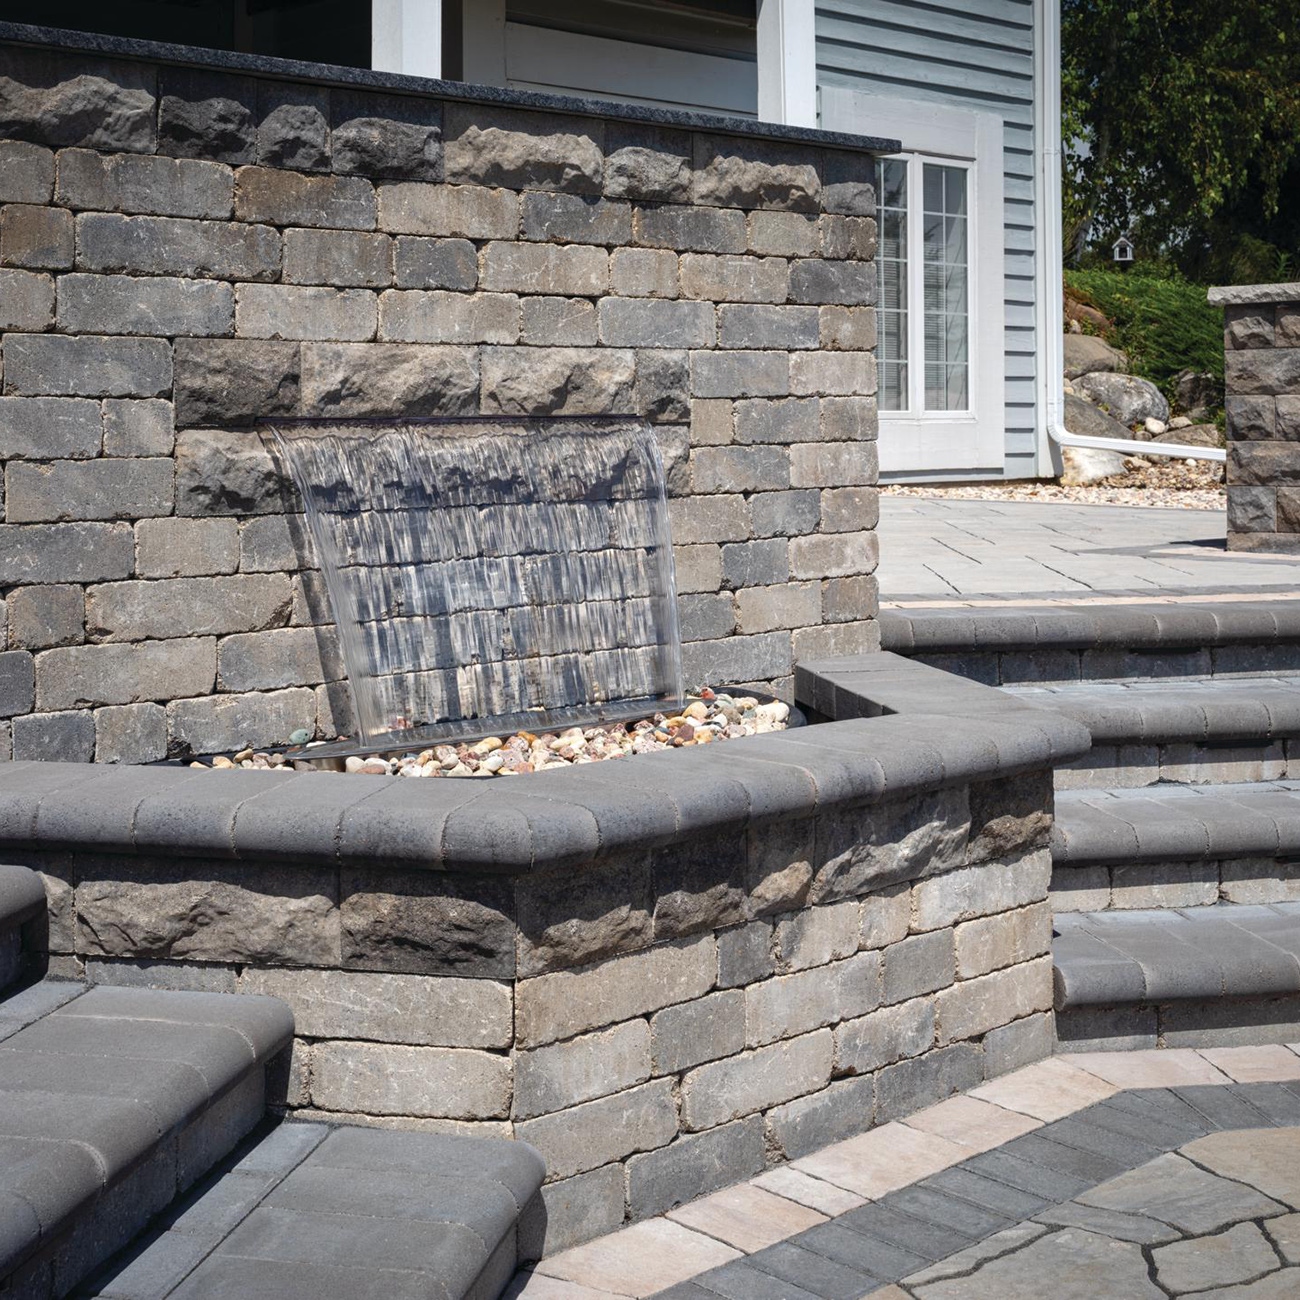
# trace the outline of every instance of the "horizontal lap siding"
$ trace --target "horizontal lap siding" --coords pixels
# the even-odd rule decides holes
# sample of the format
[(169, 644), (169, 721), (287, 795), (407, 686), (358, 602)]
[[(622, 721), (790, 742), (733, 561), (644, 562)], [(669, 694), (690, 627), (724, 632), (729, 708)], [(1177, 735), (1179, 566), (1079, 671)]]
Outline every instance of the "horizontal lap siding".
[(1035, 328), (1037, 321), (1033, 103), (1034, 81), (1033, 7), (1029, 0), (978, 0), (966, 5), (917, 4), (902, 0), (835, 0), (816, 5), (818, 84), (844, 87), (1000, 114), (1004, 123), (1004, 249), (1006, 472), (1009, 477), (1033, 473), (1037, 433)]

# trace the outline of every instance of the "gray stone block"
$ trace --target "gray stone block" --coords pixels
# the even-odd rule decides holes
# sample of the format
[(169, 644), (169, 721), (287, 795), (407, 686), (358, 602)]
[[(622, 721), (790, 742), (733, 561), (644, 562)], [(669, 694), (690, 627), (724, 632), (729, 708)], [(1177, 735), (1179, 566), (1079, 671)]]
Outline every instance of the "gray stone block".
[[(789, 293), (789, 275), (787, 262), (780, 258), (758, 258), (746, 255), (719, 255), (688, 253), (680, 259), (680, 282), (683, 296), (721, 303), (784, 303)], [(769, 344), (758, 344), (754, 346), (773, 346)]]
[(220, 282), (169, 277), (140, 277), (75, 273), (61, 277), (57, 323), (62, 331), (80, 334), (117, 334), (174, 337), (230, 335), (234, 327), (234, 295), (230, 285)]
[(60, 153), (56, 196), (59, 203), (72, 209), (224, 219), (232, 215), (234, 179), (232, 168), (210, 161), (124, 154), (104, 154), (82, 149), (65, 149)]
[(775, 960), (772, 950), (773, 933), (771, 923), (760, 921), (722, 932), (717, 936), (718, 956), (718, 985), (722, 988), (743, 987), (774, 974)]
[(297, 495), (287, 470), (274, 461), (262, 441), (250, 431), (187, 430), (178, 434), (176, 442), (176, 514), (185, 516), (242, 515), (282, 512), (297, 507)]
[(566, 1111), (517, 1123), (514, 1134), (538, 1149), (546, 1163), (548, 1176), (562, 1178), (594, 1169), (638, 1152), (666, 1146), (677, 1134), (677, 1117), (669, 1079), (653, 1081), (625, 1092), (577, 1106)]
[(995, 1029), (986, 1034), (983, 1041), (986, 1077), (991, 1079), (1047, 1058), (1055, 1049), (1055, 1027), (1052, 1012), (1032, 1015)]
[(257, 91), (256, 161), (263, 166), (281, 167), (300, 172), (328, 170), (330, 160), (329, 119), (329, 91), (324, 88), (305, 85), (288, 85), (262, 82)]
[(78, 266), (82, 270), (95, 272), (261, 281), (277, 278), (280, 271), (281, 247), (280, 234), (269, 226), (148, 216), (127, 216), (105, 213), (83, 213), (77, 219)]
[(744, 1047), (744, 995), (739, 991), (725, 991), (667, 1008), (652, 1017), (650, 1024), (652, 1040), (653, 1072), (657, 1075), (679, 1073), (696, 1065), (740, 1052)]
[(482, 253), (482, 286), (488, 290), (537, 294), (592, 296), (605, 292), (608, 284), (608, 253), (603, 249), (582, 245), (539, 245), (502, 242), (491, 242)]
[(513, 239), (518, 237), (520, 197), (507, 189), (468, 185), (386, 184), (379, 187), (379, 229), (404, 234), (446, 236), (475, 240)]
[(846, 352), (819, 351), (794, 354), (791, 358), (791, 391), (797, 394), (817, 394), (837, 396), (871, 396), (877, 391), (877, 374), (874, 356), (868, 352)]
[(775, 950), (781, 970), (795, 971), (824, 966), (854, 954), (859, 948), (860, 906), (855, 900), (821, 907), (803, 909), (777, 921), (774, 934)]
[(255, 158), (257, 86), (251, 79), (183, 68), (166, 68), (159, 79), (159, 150), (173, 156), (205, 158), (226, 163), (248, 163)]
[(160, 400), (140, 400), (108, 399), (103, 404), (103, 449), (105, 455), (123, 457), (148, 457), (170, 455), (174, 448), (174, 416), (172, 403)]
[(797, 579), (819, 579), (869, 574), (875, 571), (878, 560), (878, 542), (875, 532), (853, 532), (793, 538), (790, 543), (790, 575)]
[(134, 642), (149, 638), (165, 638), (182, 626), (190, 637), (255, 631), (284, 626), (288, 621), (292, 594), (288, 574), (244, 574), (203, 578), (180, 578), (157, 582), (128, 582), (102, 585), (91, 590), (87, 600), (87, 627), (98, 640)]
[(955, 977), (954, 941), (952, 931), (936, 930), (927, 934), (915, 935), (885, 949), (883, 954), (884, 968), (883, 998), (887, 1004), (897, 1003), (951, 985)]
[(686, 641), (716, 639), (730, 635), (736, 628), (736, 609), (730, 594), (703, 593), (694, 595), (686, 594), (679, 596), (678, 605), (682, 636)]
[(620, 246), (630, 242), (632, 229), (631, 204), (586, 196), (534, 192), (524, 194), (522, 208), (522, 236), (528, 240)]
[(611, 197), (681, 203), (689, 198), (691, 173), (691, 137), (688, 132), (629, 122), (606, 122), (605, 129), (604, 193)]
[(719, 309), (719, 346), (725, 348), (752, 349), (805, 349), (819, 347), (820, 324), (816, 309), (811, 307), (728, 302)]
[(469, 290), (477, 287), (478, 265), (477, 251), (473, 243), (463, 238), (428, 238), (401, 236), (395, 240), (395, 283), (400, 288)]
[(784, 397), (790, 393), (790, 357), (781, 352), (767, 351), (735, 351), (709, 352), (693, 352), (691, 359), (691, 392), (693, 397)]
[(28, 712), (33, 707), (34, 695), (34, 668), (32, 656), (24, 651), (15, 650), (0, 654), (0, 715), (7, 717)]
[(865, 179), (860, 157), (850, 152), (827, 150), (823, 153), (821, 167), (821, 207), (823, 212), (862, 216), (874, 216), (876, 211), (876, 198), (872, 181)]
[(1272, 439), (1275, 435), (1275, 402), (1271, 397), (1245, 396), (1229, 393), (1225, 399), (1228, 440), (1252, 441)]
[(857, 1019), (848, 1019), (835, 1030), (836, 1069), (841, 1073), (868, 1074), (907, 1058), (918, 1056), (934, 1047), (936, 1036), (935, 1000), (927, 997), (920, 997), (907, 1002), (877, 1010)]
[(134, 536), (130, 524), (77, 523), (29, 526), (0, 525), (0, 580), (5, 584), (96, 582), (127, 577), (134, 569)]
[(54, 321), (54, 283), (51, 275), (23, 270), (0, 268), (0, 329), (7, 331), (42, 331), (48, 329)]
[(831, 304), (846, 306), (874, 304), (876, 297), (876, 277), (874, 263), (825, 261), (818, 259), (797, 259), (790, 264), (790, 298), (794, 303)]
[(982, 1055), (979, 1048), (967, 1043), (961, 1043), (913, 1058), (882, 1070), (876, 1077), (876, 1122), (880, 1124), (915, 1113), (952, 1095), (976, 1087), (983, 1075)]
[(550, 1183), (541, 1189), (540, 1200), (529, 1203), (521, 1215), (518, 1227), (518, 1251), (521, 1260), (535, 1260), (613, 1231), (623, 1224), (625, 1194), (623, 1165), (613, 1164), (573, 1177)]
[(760, 538), (775, 536), (794, 537), (810, 532), (816, 527), (820, 511), (819, 494), (813, 490), (766, 492), (755, 493), (749, 501), (754, 536)]
[(63, 209), (32, 205), (8, 204), (0, 212), (0, 263), (10, 266), (52, 270), (69, 268), (73, 263), (74, 231), (72, 214)]
[(599, 303), (600, 335), (602, 343), (613, 347), (690, 348), (711, 347), (714, 341), (714, 311), (709, 303), (679, 302), (643, 298), (637, 299), (605, 298)]
[(284, 234), (284, 282), (309, 285), (350, 286), (381, 288), (392, 284), (394, 275), (394, 252), (392, 239), (385, 234), (347, 231), (289, 230)]
[(71, 585), (23, 586), (11, 591), (5, 603), (10, 643), (19, 649), (34, 650), (76, 643), (84, 638), (84, 592), (80, 587)]
[(772, 632), (757, 635), (735, 636), (719, 641), (690, 643), (683, 651), (684, 678), (695, 687), (714, 682), (772, 682), (788, 674), (792, 668), (792, 650), (790, 634), (786, 632)]
[(821, 413), (823, 436), (828, 442), (835, 442), (859, 440), (873, 440), (877, 437), (878, 427), (877, 404), (874, 399), (861, 397), (824, 397), (821, 401)]
[(236, 328), (241, 337), (302, 339), (331, 342), (368, 340), (375, 336), (377, 315), (376, 296), (370, 290), (307, 286), (245, 284), (238, 287), (235, 314)]
[(681, 1087), (683, 1127), (690, 1132), (707, 1129), (824, 1088), (830, 1081), (833, 1051), (831, 1030), (821, 1030), (696, 1067), (684, 1076)]
[(85, 398), (39, 397), (0, 397), (0, 456), (7, 460), (20, 459), (89, 458), (99, 455), (102, 439), (102, 423), (99, 403)]
[(868, 487), (851, 487), (822, 490), (820, 497), (821, 526), (824, 532), (847, 532), (874, 530), (879, 522), (879, 499), (877, 489)]
[(818, 439), (820, 435), (817, 401), (810, 398), (785, 398), (777, 400), (748, 400), (735, 403), (735, 436), (738, 443), (769, 443), (790, 444)]
[(592, 119), (465, 104), (448, 104), (445, 111), (445, 175), (447, 182), (509, 187), (516, 190), (550, 190), (595, 195), (601, 192), (603, 156), (603, 124)]
[(176, 423), (181, 427), (211, 426), (297, 412), (300, 380), (300, 350), (297, 343), (240, 339), (236, 340), (193, 339), (176, 341), (175, 384)]
[(643, 246), (720, 254), (744, 252), (748, 242), (744, 215), (741, 211), (713, 209), (670, 204), (664, 206), (648, 205), (637, 208), (634, 217), (634, 241)]
[(997, 1027), (1031, 1014), (1050, 1010), (1053, 1006), (1051, 957), (1044, 957), (975, 979), (962, 981), (952, 987), (941, 991), (936, 1000), (941, 1043), (980, 1036)]
[(167, 752), (167, 723), (165, 709), (158, 704), (144, 703), (124, 706), (112, 706), (96, 710), (94, 715), (95, 735), (95, 761), (101, 763), (151, 763), (165, 759)]
[(51, 711), (102, 705), (131, 704), (210, 692), (215, 672), (216, 645), (211, 637), (191, 636), (184, 638), (113, 645), (77, 645), (43, 651), (36, 663), (37, 704), (42, 710)]
[(820, 311), (820, 344), (823, 349), (855, 352), (874, 351), (877, 341), (877, 329), (875, 309), (868, 307), (821, 306)]
[(1300, 348), (1258, 349), (1230, 351), (1225, 354), (1225, 383), (1228, 391), (1238, 395), (1283, 395), (1300, 391)]
[(871, 1127), (874, 1109), (874, 1078), (868, 1076), (835, 1081), (822, 1091), (773, 1108), (765, 1116), (769, 1141), (789, 1160), (793, 1160), (833, 1143), (861, 1134)]
[(722, 547), (722, 579), (724, 587), (736, 590), (747, 587), (762, 587), (785, 582), (790, 576), (788, 545), (785, 539), (780, 537), (726, 545)]
[(765, 1161), (763, 1126), (760, 1117), (755, 1116), (703, 1133), (686, 1135), (670, 1145), (632, 1158), (627, 1162), (629, 1213), (634, 1222), (675, 1208), (691, 1200), (743, 1180), (761, 1171)]
[(169, 458), (134, 458), (130, 459), (103, 459), (83, 462), (67, 460), (34, 464), (12, 461), (6, 471), (5, 508), (10, 523), (38, 523), (89, 520), (139, 519), (171, 513), (174, 497), (174, 464)]
[(790, 456), (781, 446), (750, 446), (706, 447), (697, 449), (692, 455), (692, 472), (697, 493), (708, 494), (715, 493), (771, 491), (790, 487)]
[[(449, 415), (476, 413), (479, 403), (479, 362), (472, 349), (447, 346), (385, 343), (372, 345), (308, 344), (303, 347), (302, 405), (306, 412), (356, 416)], [(485, 349), (485, 366), (495, 349)]]
[(282, 227), (299, 226), (359, 230), (375, 229), (377, 206), (374, 187), (367, 180), (345, 176), (311, 176), (276, 168), (244, 167), (237, 172), (234, 208), (235, 219), (242, 222), (261, 223)]
[(330, 92), (332, 168), (336, 172), (372, 177), (432, 181), (442, 179), (441, 139), (442, 106), (430, 99), (334, 90)]
[(15, 761), (90, 762), (93, 756), (95, 740), (95, 728), (92, 714), (81, 710), (69, 712), (28, 714), (13, 720), (13, 748)]
[(735, 593), (737, 625), (742, 632), (750, 634), (813, 626), (821, 619), (822, 596), (819, 585), (812, 583), (743, 588)]
[(530, 1051), (518, 1052), (514, 1057), (514, 1096), (512, 1112), (516, 1122), (567, 1109), (575, 1105), (624, 1090), (646, 1081), (651, 1076), (650, 1029), (645, 1020), (633, 1020), (608, 1029)]
[(514, 414), (615, 414), (629, 412), (635, 405), (635, 353), (625, 349), (533, 348), (528, 349), (485, 347), (482, 356), (482, 402), (485, 413)]
[(520, 330), (520, 300), (513, 294), (485, 293), (467, 294), (444, 291), (393, 290), (380, 294), (379, 338), (404, 342), (473, 344), (478, 343), (510, 344), (518, 341)]
[(847, 1018), (863, 1015), (880, 1004), (880, 961), (875, 953), (866, 953), (826, 966), (749, 985), (745, 991), (745, 1021), (747, 1046), (756, 1047), (811, 1031)]
[(5, 386), (10, 393), (108, 397), (151, 397), (168, 392), (172, 386), (172, 351), (166, 340), (101, 337), (76, 337), (10, 334), (5, 341)]
[(248, 695), (227, 695), (197, 699), (174, 700), (167, 706), (170, 735), (181, 749), (196, 754), (233, 753), (247, 745), (262, 747), (288, 744), (291, 734), (302, 729), (316, 733), (315, 691), (305, 688)]
[(676, 298), (679, 292), (677, 255), (670, 250), (642, 249), (622, 247), (612, 250), (610, 264), (610, 289), (618, 297), (644, 297), (668, 299)]
[(750, 250), (757, 253), (785, 257), (812, 256), (818, 252), (820, 245), (819, 217), (812, 213), (785, 212), (759, 209), (749, 214)]
[(957, 926), (954, 932), (958, 974), (961, 979), (967, 979), (1038, 957), (1050, 949), (1052, 930), (1050, 905), (1045, 901), (1026, 908), (970, 921)]
[(873, 218), (836, 215), (823, 215), (820, 221), (821, 239), (821, 253), (824, 258), (840, 260), (869, 261), (876, 257), (878, 237), (877, 223)]
[(52, 151), (35, 144), (17, 140), (7, 140), (0, 143), (0, 202), (39, 204), (48, 202), (52, 193), (55, 171), (55, 158)]
[(709, 205), (808, 211), (816, 211), (822, 179), (805, 149), (784, 143), (697, 134), (694, 139), (694, 173), (693, 195), (696, 202)]

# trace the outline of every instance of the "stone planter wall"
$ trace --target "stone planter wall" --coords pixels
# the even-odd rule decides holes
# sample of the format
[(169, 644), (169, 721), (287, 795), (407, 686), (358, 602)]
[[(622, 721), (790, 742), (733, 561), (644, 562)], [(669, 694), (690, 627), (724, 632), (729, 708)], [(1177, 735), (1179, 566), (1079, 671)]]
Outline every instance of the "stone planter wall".
[(0, 28), (0, 326), (3, 355), (0, 444), (5, 476), (0, 566), (8, 613), (0, 669), (0, 753), (20, 758), (141, 762), (178, 754), (282, 743), (300, 727), (327, 738), (350, 728), (342, 670), (292, 491), (248, 421), (277, 415), (636, 414), (655, 422), (667, 457), (688, 682), (765, 682), (788, 696), (796, 658), (874, 648), (876, 637), (875, 223), (871, 149), (893, 143), (731, 122), (615, 106), (603, 117), (577, 101), (340, 70), (319, 68), (104, 40), (115, 56), (19, 45), (24, 29)]
[(1229, 549), (1292, 552), (1300, 550), (1300, 283), (1211, 288), (1210, 301), (1225, 307), (1225, 377), (1228, 447), (1227, 476)]
[(527, 1225), (525, 1252), (547, 1252), (650, 1215), (1047, 1055), (1053, 1050), (1050, 883), (1051, 765), (1088, 747), (1083, 728), (937, 671), (878, 652), (825, 677), (801, 669), (801, 694), (823, 713), (835, 697), (852, 713), (906, 712), (908, 716), (864, 717), (702, 749), (670, 752), (494, 783), (17, 763), (0, 775), (0, 852), (42, 870), (51, 900), (48, 958), (52, 975), (278, 996), (294, 1009), (297, 1037), (278, 1100), (296, 1115), (517, 1135), (537, 1146), (548, 1164), (544, 1206)]

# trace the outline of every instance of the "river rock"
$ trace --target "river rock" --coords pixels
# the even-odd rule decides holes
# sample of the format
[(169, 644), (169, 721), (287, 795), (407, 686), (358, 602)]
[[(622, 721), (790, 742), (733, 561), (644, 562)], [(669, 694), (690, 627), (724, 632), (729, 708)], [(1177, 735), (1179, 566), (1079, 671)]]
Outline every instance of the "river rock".
[(1157, 387), (1149, 381), (1138, 377), (1108, 372), (1094, 372), (1080, 377), (1073, 383), (1077, 392), (1108, 411), (1121, 424), (1128, 426), (1139, 424), (1152, 417), (1166, 422), (1170, 414), (1168, 403)]
[(1114, 348), (1097, 336), (1071, 333), (1064, 336), (1063, 345), (1064, 375), (1071, 380), (1092, 372), (1128, 372), (1128, 361), (1125, 354)]
[(1223, 404), (1224, 396), (1223, 384), (1212, 375), (1187, 369), (1179, 372), (1175, 377), (1175, 404), (1181, 410), (1194, 413), (1193, 420), (1197, 421), (1198, 415), (1202, 420), (1206, 414)]

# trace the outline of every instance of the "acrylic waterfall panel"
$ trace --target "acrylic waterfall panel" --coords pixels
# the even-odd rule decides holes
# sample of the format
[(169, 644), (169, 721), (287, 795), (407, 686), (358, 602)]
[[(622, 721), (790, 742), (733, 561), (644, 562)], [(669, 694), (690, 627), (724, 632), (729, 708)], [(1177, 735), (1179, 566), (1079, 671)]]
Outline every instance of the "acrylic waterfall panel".
[(646, 712), (681, 699), (681, 655), (663, 465), (652, 429), (640, 420), (622, 418), (472, 419), (443, 421), (283, 421), (272, 428), (304, 500), (309, 528), (327, 587), (363, 743), (396, 746), (460, 734), (533, 730)]

